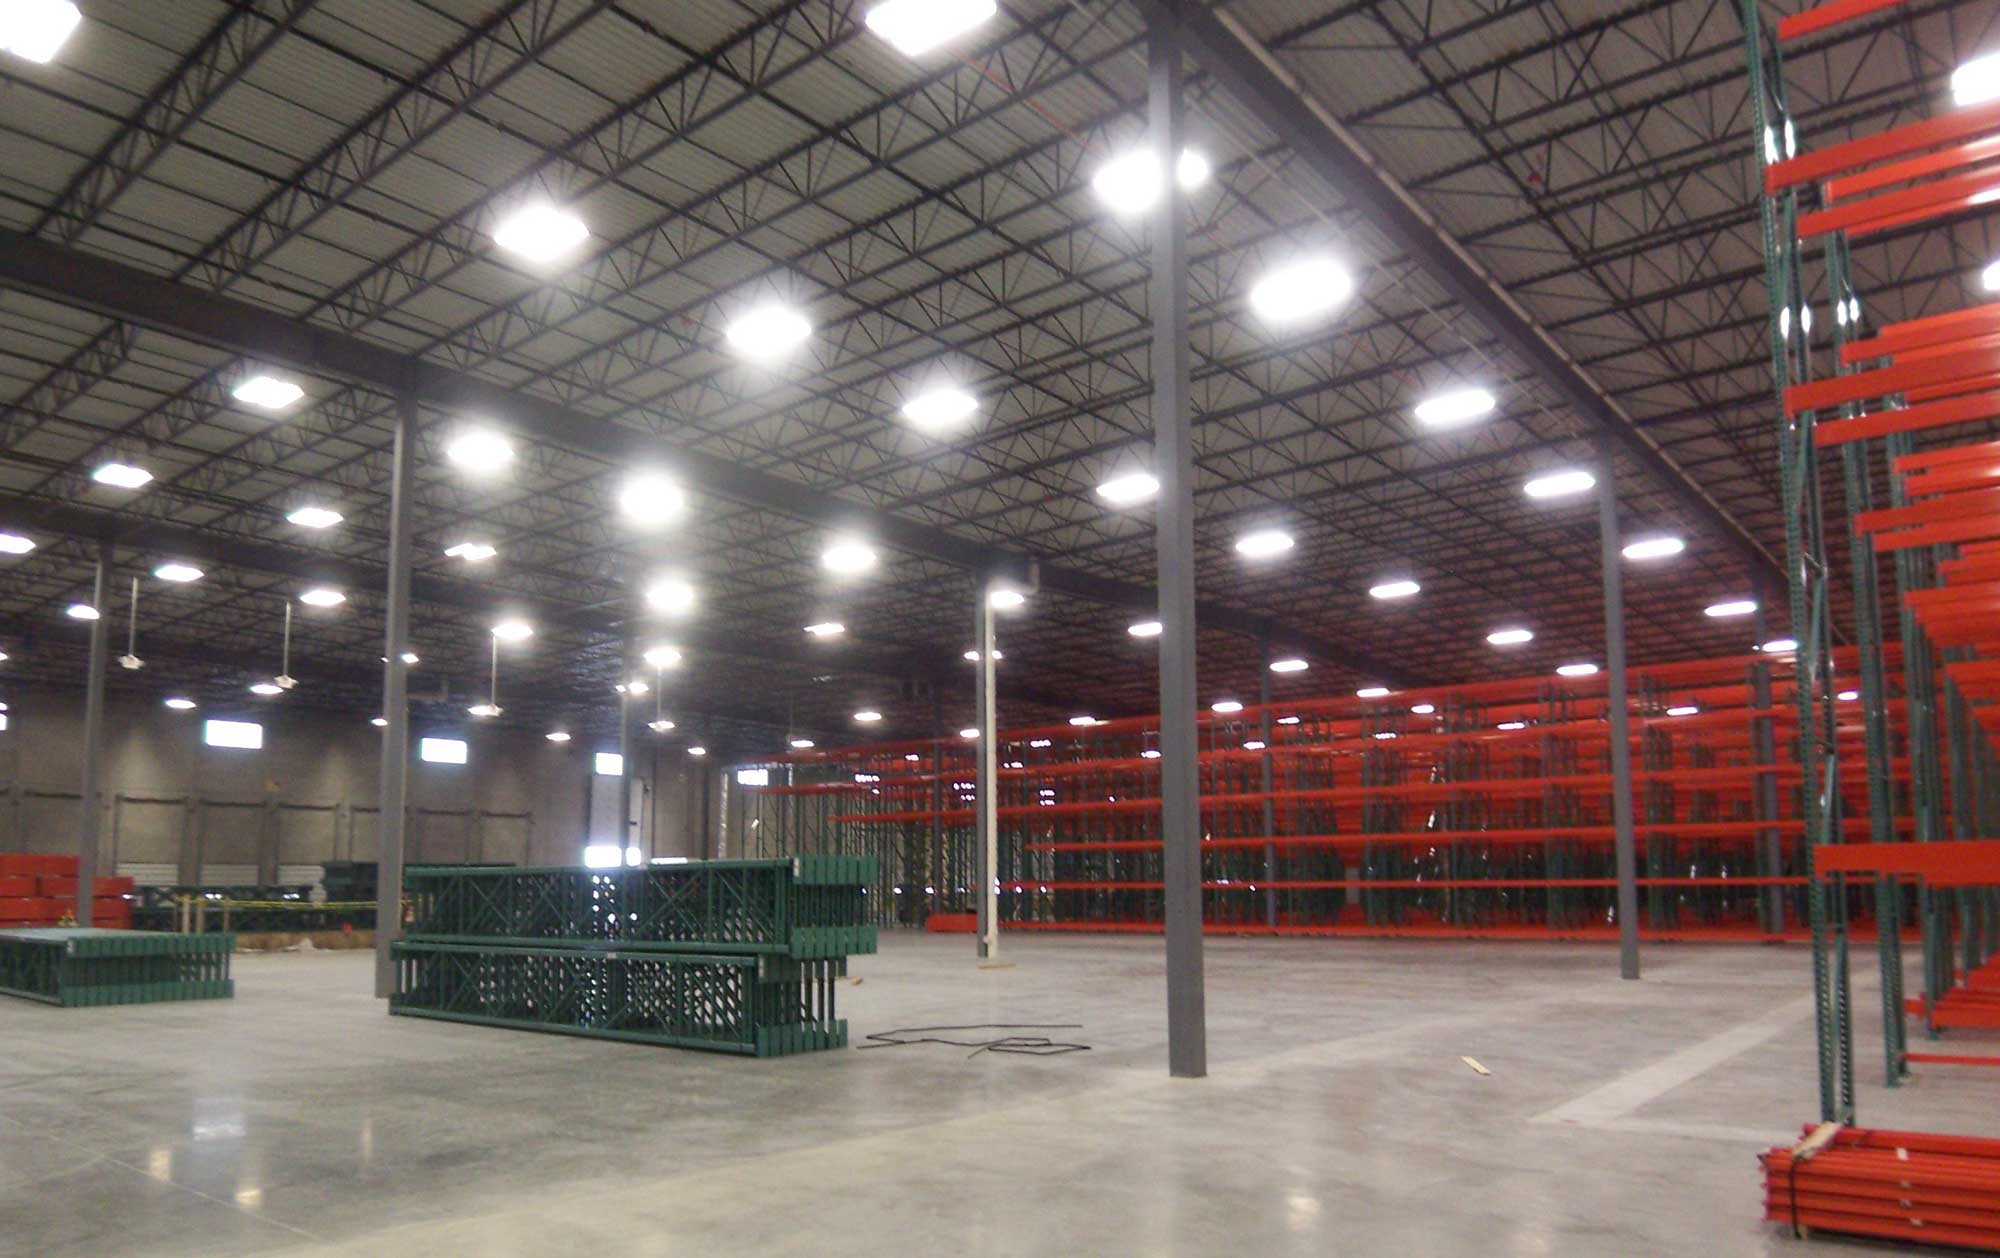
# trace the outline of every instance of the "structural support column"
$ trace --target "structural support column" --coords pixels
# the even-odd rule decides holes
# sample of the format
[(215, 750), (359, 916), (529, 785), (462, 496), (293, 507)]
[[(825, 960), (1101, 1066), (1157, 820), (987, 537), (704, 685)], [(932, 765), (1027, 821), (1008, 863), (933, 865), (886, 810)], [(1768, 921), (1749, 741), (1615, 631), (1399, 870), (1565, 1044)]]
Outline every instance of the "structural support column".
[[(1271, 675), (1272, 653), (1270, 640), (1267, 635), (1260, 643), (1262, 667), (1259, 684), (1260, 724), (1259, 738), (1265, 746), (1260, 759), (1260, 791), (1263, 796), (1261, 812), (1262, 832), (1268, 839), (1275, 831), (1274, 802), (1272, 798), (1274, 775), (1273, 753), (1271, 747), (1273, 736), (1273, 720), (1271, 712)], [(1263, 855), (1263, 871), (1266, 926), (1275, 932), (1278, 925), (1278, 894), (1274, 884), (1277, 878), (1277, 850), (1274, 842), (1267, 841)]]
[(1617, 508), (1615, 468), (1608, 446), (1599, 445), (1598, 493), (1606, 635), (1607, 701), (1610, 729), (1617, 910), (1622, 978), (1639, 979), (1638, 912), (1626, 650), (1621, 568), (1622, 548)]
[(1202, 921), (1193, 524), (1193, 465), (1189, 403), (1190, 381), (1185, 194), (1173, 174), (1185, 137), (1181, 56), (1171, 28), (1156, 20), (1149, 34), (1149, 139), (1162, 172), (1160, 197), (1151, 222), (1152, 405), (1159, 490), (1156, 533), (1160, 622), (1160, 747), (1169, 1055), (1171, 1075), (1199, 1078), (1207, 1073)]
[(629, 630), (622, 640), (617, 698), (618, 726), (618, 753), (620, 757), (619, 808), (617, 834), (617, 864), (624, 864), (628, 850), (635, 845), (636, 834), (632, 823), (633, 781), (631, 693), (628, 687), (637, 674), (633, 664), (635, 641)]
[(976, 671), (975, 696), (977, 711), (976, 777), (977, 831), (976, 853), (978, 956), (983, 960), (997, 956), (999, 937), (997, 876), (997, 780), (994, 618), (990, 603), (991, 583), (983, 575), (974, 582)]
[[(1760, 830), (1757, 840), (1759, 876), (1775, 879), (1783, 874), (1783, 857), (1780, 837), (1775, 824), (1778, 814), (1778, 788), (1774, 768), (1776, 764), (1775, 728), (1771, 717), (1763, 714), (1752, 721), (1752, 755), (1760, 771), (1753, 788), (1754, 815), (1758, 821), (1772, 823), (1770, 829)], [(1759, 898), (1764, 932), (1775, 937), (1784, 931), (1786, 917), (1785, 888), (1775, 883), (1766, 883)], [(1770, 641), (1768, 613), (1770, 581), (1753, 573), (1753, 588), (1756, 604), (1752, 625), (1754, 650), (1761, 653), (1764, 642)], [(1761, 654), (1752, 671), (1752, 705), (1761, 711), (1772, 707), (1771, 668)]]
[(101, 839), (102, 818), (104, 698), (107, 656), (108, 594), (114, 549), (108, 541), (99, 542), (91, 605), (98, 614), (90, 623), (88, 674), (86, 683), (85, 744), (80, 806), (81, 810), (78, 845), (78, 880), (75, 919), (79, 926), (90, 927), (94, 920), (94, 889)]
[(944, 861), (943, 816), (945, 805), (943, 757), (944, 738), (942, 693), (934, 687), (931, 698), (931, 762), (932, 784), (927, 883), (926, 916), (940, 911), (943, 897), (948, 894), (948, 879)]
[(406, 823), (406, 797), (409, 745), (406, 652), (410, 636), (411, 534), (409, 519), (412, 469), (417, 421), (417, 401), (412, 393), (398, 399), (393, 443), (390, 501), (388, 576), (384, 658), (383, 740), (381, 754), (375, 988), (377, 998), (387, 998), (396, 988), (392, 946), (401, 933), (403, 871)]

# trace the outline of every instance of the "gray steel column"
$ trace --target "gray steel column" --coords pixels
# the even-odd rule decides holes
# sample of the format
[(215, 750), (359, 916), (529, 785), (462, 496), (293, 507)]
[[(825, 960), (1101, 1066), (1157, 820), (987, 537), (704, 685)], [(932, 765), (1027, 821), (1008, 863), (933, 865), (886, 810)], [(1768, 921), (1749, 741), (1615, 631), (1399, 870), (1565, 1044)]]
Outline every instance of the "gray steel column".
[(999, 935), (997, 877), (997, 781), (994, 617), (989, 603), (990, 583), (982, 574), (974, 583), (975, 620), (977, 737), (975, 782), (977, 814), (977, 839), (976, 852), (978, 956), (983, 959), (997, 956)]
[[(1752, 721), (1753, 757), (1759, 769), (1770, 769), (1776, 765), (1774, 724), (1771, 716), (1759, 716)], [(1770, 878), (1780, 876), (1783, 868), (1780, 836), (1775, 826), (1759, 832), (1757, 843), (1759, 876)], [(1759, 774), (1753, 789), (1754, 815), (1758, 821), (1775, 822), (1778, 816), (1778, 792), (1775, 774), (1767, 772)], [(1759, 896), (1765, 932), (1774, 935), (1783, 932), (1786, 913), (1784, 888), (1767, 883)], [(1753, 619), (1754, 648), (1760, 651), (1764, 642), (1769, 641), (1767, 607), (1770, 591), (1768, 580), (1753, 571), (1753, 590), (1757, 604)], [(1752, 670), (1752, 705), (1760, 710), (1772, 707), (1771, 669), (1767, 660), (1760, 658)]]
[(98, 615), (90, 624), (88, 673), (86, 686), (85, 745), (80, 807), (82, 812), (78, 844), (78, 880), (75, 919), (79, 926), (90, 927), (94, 919), (94, 889), (101, 837), (102, 820), (104, 695), (106, 671), (109, 579), (114, 557), (111, 543), (100, 540), (95, 567), (92, 604)]
[(927, 882), (931, 889), (927, 897), (926, 914), (940, 911), (942, 898), (947, 894), (942, 815), (945, 807), (944, 778), (942, 755), (944, 742), (942, 693), (934, 684), (932, 692), (932, 743), (931, 747), (932, 771), (930, 846)]
[(1606, 645), (1607, 702), (1610, 724), (1613, 807), (1621, 977), (1639, 979), (1638, 918), (1627, 668), (1621, 568), (1622, 550), (1617, 509), (1615, 467), (1607, 446), (1599, 445), (1598, 496), (1602, 558)]
[(618, 730), (618, 750), (620, 758), (619, 823), (617, 830), (618, 865), (624, 864), (626, 850), (633, 845), (634, 836), (631, 819), (633, 775), (631, 736), (632, 719), (629, 686), (635, 675), (633, 664), (634, 638), (629, 630), (622, 641), (619, 685), (626, 688), (617, 692)]
[(1148, 137), (1161, 168), (1161, 195), (1151, 221), (1152, 405), (1159, 490), (1156, 533), (1160, 622), (1160, 751), (1169, 1056), (1170, 1074), (1181, 1078), (1206, 1075), (1196, 668), (1193, 467), (1189, 404), (1190, 382), (1185, 195), (1173, 173), (1185, 139), (1181, 54), (1170, 27), (1156, 21), (1149, 33)]
[(401, 933), (402, 888), (406, 819), (406, 796), (409, 747), (406, 652), (410, 636), (411, 532), (409, 520), (412, 470), (417, 421), (417, 403), (414, 394), (404, 394), (398, 402), (393, 441), (389, 531), (389, 564), (384, 656), (383, 738), (381, 754), (375, 988), (377, 998), (387, 998), (396, 988), (392, 946)]
[[(1262, 671), (1260, 675), (1259, 700), (1261, 709), (1260, 738), (1265, 747), (1260, 759), (1260, 790), (1264, 797), (1262, 804), (1262, 833), (1268, 837), (1274, 833), (1273, 772), (1271, 696), (1271, 673), (1272, 653), (1270, 640), (1267, 635), (1261, 642)], [(1278, 896), (1274, 883), (1277, 877), (1277, 850), (1274, 842), (1267, 842), (1264, 849), (1263, 875), (1267, 926), (1275, 931), (1278, 924)]]

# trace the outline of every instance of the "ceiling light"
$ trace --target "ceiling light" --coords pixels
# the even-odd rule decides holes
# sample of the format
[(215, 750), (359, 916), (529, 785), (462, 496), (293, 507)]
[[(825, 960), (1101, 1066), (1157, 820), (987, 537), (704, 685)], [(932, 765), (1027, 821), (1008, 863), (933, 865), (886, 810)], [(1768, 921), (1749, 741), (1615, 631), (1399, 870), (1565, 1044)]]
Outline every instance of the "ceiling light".
[(827, 621), (813, 624), (804, 627), (804, 632), (815, 637), (828, 637), (840, 635), (845, 632), (845, 627), (841, 622)]
[(1425, 399), (1414, 408), (1414, 417), (1421, 423), (1433, 428), (1451, 428), (1466, 424), (1491, 413), (1498, 404), (1492, 393), (1482, 388), (1465, 388)]
[(262, 681), (251, 684), (249, 688), (252, 693), (266, 697), (279, 695), (283, 693), (284, 688), (271, 681)]
[(665, 476), (651, 472), (641, 472), (630, 478), (618, 494), (618, 507), (628, 521), (642, 528), (660, 527), (679, 517), (686, 509), (686, 495), (679, 485)]
[(1244, 750), (1258, 751), (1263, 750), (1268, 746), (1263, 740), (1248, 740), (1242, 744)]
[(652, 647), (644, 652), (642, 658), (644, 662), (657, 669), (664, 669), (678, 666), (683, 660), (682, 652), (678, 648), (665, 644)]
[(1302, 718), (1295, 716), (1285, 716), (1277, 719), (1276, 724), (1287, 726), (1295, 726), (1300, 724)]
[[(1106, 162), (1092, 178), (1092, 187), (1099, 200), (1117, 215), (1136, 215), (1150, 209), (1159, 199), (1164, 187), (1159, 164), (1151, 148), (1143, 147), (1132, 150)], [(1211, 172), (1211, 165), (1204, 156), (1192, 149), (1183, 149), (1176, 164), (1176, 181), (1183, 190), (1191, 190), (1206, 182)]]
[(477, 717), (484, 718), (497, 717), (502, 713), (502, 709), (496, 704), (489, 702), (483, 702), (467, 707), (468, 714)]
[(1390, 688), (1383, 686), (1370, 686), (1358, 689), (1355, 693), (1357, 698), (1366, 699), (1373, 699), (1386, 697), (1391, 693)]
[(1629, 560), (1646, 560), (1668, 557), (1682, 553), (1685, 549), (1685, 542), (1677, 536), (1663, 535), (1636, 540), (1623, 547), (1622, 555)]
[(1435, 705), (1430, 703), (1420, 703), (1411, 706), (1410, 710), (1412, 714), (1421, 715), (1430, 715), (1436, 712)]
[(0, 13), (7, 25), (0, 28), (0, 48), (29, 61), (46, 64), (53, 58), (81, 20), (80, 11), (68, 0), (18, 0)]
[(1309, 667), (1309, 663), (1305, 659), (1294, 657), (1289, 657), (1272, 661), (1268, 667), (1274, 673), (1286, 674), (1306, 671)]
[(533, 628), (525, 622), (517, 620), (507, 620), (494, 625), (491, 630), (492, 635), (499, 640), (510, 642), (520, 642), (532, 637), (534, 633)]
[(1159, 492), (1159, 483), (1155, 477), (1143, 471), (1129, 471), (1114, 476), (1098, 485), (1095, 492), (1108, 503), (1120, 506), (1129, 505), (1149, 499)]
[[(970, 662), (978, 662), (980, 657), (976, 648), (963, 652), (963, 658)], [(995, 648), (993, 658), (996, 663), (1005, 660), (1004, 652)]]
[(707, 750), (705, 746), (697, 745), (691, 745), (686, 750), (687, 754), (692, 757), (703, 757), (707, 755)]
[(676, 728), (675, 722), (667, 718), (659, 717), (648, 723), (648, 728), (657, 733), (667, 733)]
[(325, 608), (340, 605), (345, 601), (345, 595), (340, 591), (324, 587), (316, 587), (303, 592), (299, 597), (299, 601), (309, 606)]
[(1292, 550), (1294, 543), (1293, 538), (1285, 532), (1273, 529), (1253, 532), (1245, 535), (1236, 542), (1235, 549), (1244, 556), (1254, 558), (1267, 558)]
[(882, 720), (882, 713), (871, 709), (854, 712), (852, 720), (861, 723), (874, 723)]
[(1020, 591), (1005, 587), (988, 590), (987, 603), (990, 608), (1004, 610), (1019, 608), (1026, 602), (1025, 597)]
[(1149, 620), (1135, 623), (1129, 626), (1127, 631), (1129, 635), (1140, 638), (1150, 638), (1160, 636), (1163, 632), (1163, 622)]
[(769, 302), (750, 309), (730, 324), (725, 332), (726, 339), (737, 353), (752, 360), (769, 361), (782, 357), (807, 339), (812, 334), (812, 324), (798, 311), (779, 302)]
[(1090, 727), (1098, 723), (1097, 718), (1089, 715), (1078, 715), (1068, 718), (1068, 725), (1079, 727)]
[(1950, 85), (1954, 102), (1960, 108), (2000, 99), (2000, 52), (1976, 58), (1961, 65), (1951, 74)]
[(1486, 640), (1493, 646), (1507, 646), (1523, 644), (1533, 640), (1534, 635), (1532, 631), (1525, 628), (1509, 627), (1490, 632)]
[(301, 527), (318, 530), (328, 528), (341, 523), (344, 517), (341, 513), (327, 508), (312, 506), (306, 506), (293, 511), (287, 516), (288, 522)]
[(822, 553), (821, 560), (824, 567), (835, 573), (843, 575), (853, 575), (865, 572), (874, 567), (877, 561), (877, 556), (873, 548), (860, 541), (852, 539), (840, 539), (829, 545)]
[(634, 696), (642, 696), (650, 692), (650, 685), (642, 679), (634, 679), (618, 688), (621, 693), (628, 693)]
[(1599, 668), (1595, 663), (1580, 662), (1561, 665), (1556, 670), (1558, 675), (1566, 677), (1576, 677), (1591, 676), (1599, 673)]
[(98, 466), (92, 473), (92, 479), (100, 483), (123, 489), (136, 489), (150, 482), (153, 478), (151, 473), (140, 467), (116, 462)]
[(415, 652), (409, 651), (403, 651), (400, 657), (402, 662), (407, 666), (415, 666), (420, 662), (420, 658)]
[(792, 738), (789, 745), (794, 749), (799, 750), (804, 750), (813, 748), (815, 744), (813, 740), (808, 738)]
[(966, 739), (977, 739), (979, 735), (979, 730), (975, 727), (964, 727), (959, 732), (959, 737)]
[(494, 472), (510, 463), (514, 456), (512, 444), (499, 435), (488, 430), (472, 430), (460, 434), (446, 449), (446, 455), (451, 462), (476, 472)]
[(1846, 690), (1836, 693), (1836, 699), (1840, 701), (1847, 702), (1857, 701), (1860, 697), (1860, 692), (1856, 690)]
[(1268, 274), (1254, 285), (1249, 296), (1250, 305), (1259, 316), (1268, 322), (1281, 325), (1301, 322), (1330, 312), (1345, 304), (1354, 291), (1354, 279), (1343, 266), (1329, 257), (1316, 257), (1295, 262)]
[(462, 541), (446, 549), (444, 553), (447, 557), (456, 558), (469, 562), (482, 562), (497, 556), (497, 549), (489, 544), (471, 541)]
[(882, 0), (867, 11), (864, 20), (869, 29), (905, 56), (920, 56), (989, 20), (997, 10), (996, 0)]
[(93, 621), (99, 619), (99, 612), (92, 606), (80, 603), (73, 603), (66, 608), (66, 615), (73, 619), (85, 621)]
[(977, 411), (978, 401), (969, 393), (955, 387), (946, 386), (930, 390), (906, 402), (902, 408), (903, 418), (919, 430), (935, 431), (955, 426), (970, 418)]
[(389, 725), (386, 717), (380, 716), (371, 718), (370, 725), (380, 728)]
[(27, 554), (36, 548), (36, 543), (31, 539), (23, 535), (11, 533), (0, 533), (0, 554), (13, 555)]
[(520, 208), (499, 222), (492, 234), (499, 246), (530, 261), (541, 263), (556, 260), (582, 244), (591, 235), (582, 220), (575, 215), (545, 203)]
[(560, 744), (571, 741), (572, 735), (566, 731), (557, 730), (548, 732), (545, 736), (547, 741)]
[(1762, 652), (1772, 654), (1784, 654), (1796, 652), (1799, 644), (1794, 638), (1778, 638), (1763, 643), (1760, 648)]
[(164, 701), (164, 706), (177, 711), (193, 710), (198, 706), (196, 701), (183, 697), (170, 697)]
[(1162, 753), (1159, 749), (1147, 748), (1140, 753), (1142, 758), (1153, 760), (1162, 758)]
[(2000, 291), (2000, 260), (1986, 265), (1981, 274), (1981, 285), (1984, 290), (1989, 292)]
[(677, 577), (669, 577), (656, 580), (645, 589), (643, 597), (648, 606), (654, 610), (668, 615), (684, 615), (693, 609), (697, 597), (696, 592), (690, 581)]
[(1414, 580), (1400, 579), (1381, 583), (1371, 587), (1369, 591), (1371, 597), (1380, 600), (1392, 600), (1410, 597), (1420, 592), (1421, 586)]
[(1700, 711), (1699, 707), (1694, 705), (1681, 705), (1668, 708), (1666, 714), (1672, 717), (1681, 717), (1695, 715)]
[(245, 380), (234, 389), (231, 395), (238, 401), (267, 410), (280, 410), (293, 404), (304, 396), (304, 390), (295, 383), (267, 375), (258, 375)]
[(1753, 600), (1744, 599), (1719, 602), (1708, 606), (1704, 610), (1705, 615), (1712, 618), (1725, 618), (1738, 617), (1754, 613), (1757, 609), (1757, 603)]
[(1589, 490), (1596, 484), (1595, 476), (1587, 470), (1569, 469), (1530, 479), (1523, 487), (1526, 494), (1531, 498), (1542, 499), (1570, 496)]
[(1243, 705), (1240, 701), (1230, 700), (1223, 700), (1212, 704), (1212, 711), (1219, 714), (1234, 714), (1242, 711)]
[(155, 568), (154, 575), (158, 579), (172, 583), (188, 583), (201, 579), (205, 573), (201, 568), (184, 563), (171, 562), (162, 564)]
[(1518, 731), (1526, 728), (1526, 723), (1522, 721), (1509, 721), (1499, 723), (1495, 728), (1504, 731)]

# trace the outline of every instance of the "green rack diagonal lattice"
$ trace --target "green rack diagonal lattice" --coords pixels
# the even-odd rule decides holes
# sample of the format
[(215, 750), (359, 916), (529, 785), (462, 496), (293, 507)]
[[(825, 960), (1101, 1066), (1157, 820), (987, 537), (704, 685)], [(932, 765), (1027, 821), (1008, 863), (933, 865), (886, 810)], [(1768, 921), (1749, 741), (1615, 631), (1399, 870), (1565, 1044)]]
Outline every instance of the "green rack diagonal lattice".
[(0, 931), (0, 992), (66, 1007), (94, 1006), (233, 997), (230, 963), (235, 944), (233, 934), (179, 934), (81, 928), (22, 928)]
[(845, 1046), (847, 1024), (835, 1016), (835, 985), (845, 971), (845, 960), (800, 960), (780, 956), (660, 951), (605, 945), (538, 946), (404, 941), (394, 946), (399, 982), (389, 1005), (393, 1013), (486, 1025), (769, 1057)]
[(676, 865), (600, 869), (414, 866), (406, 872), (404, 885), (411, 908), (405, 938), (461, 942), (615, 943), (669, 950), (748, 952), (814, 960), (876, 951), (876, 927), (867, 923), (866, 887), (877, 877), (875, 857), (811, 855), (784, 860), (713, 861)]

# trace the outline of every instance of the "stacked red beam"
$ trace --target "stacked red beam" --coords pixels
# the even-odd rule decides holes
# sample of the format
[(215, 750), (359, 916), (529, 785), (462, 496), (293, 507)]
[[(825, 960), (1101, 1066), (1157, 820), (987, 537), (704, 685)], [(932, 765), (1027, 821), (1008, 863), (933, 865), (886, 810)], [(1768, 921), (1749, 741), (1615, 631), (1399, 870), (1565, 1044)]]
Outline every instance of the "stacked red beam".
[[(78, 858), (71, 856), (16, 853), (0, 853), (0, 927), (56, 925), (76, 917), (79, 877)], [(132, 920), (134, 881), (128, 877), (98, 877), (94, 883), (93, 923), (103, 928), (130, 928)]]
[(1774, 1148), (1759, 1157), (1765, 1172), (1766, 1219), (1792, 1227), (1800, 1236), (1812, 1229), (1859, 1237), (2000, 1252), (2000, 1139), (1854, 1128), (1807, 1128), (1798, 1145)]

